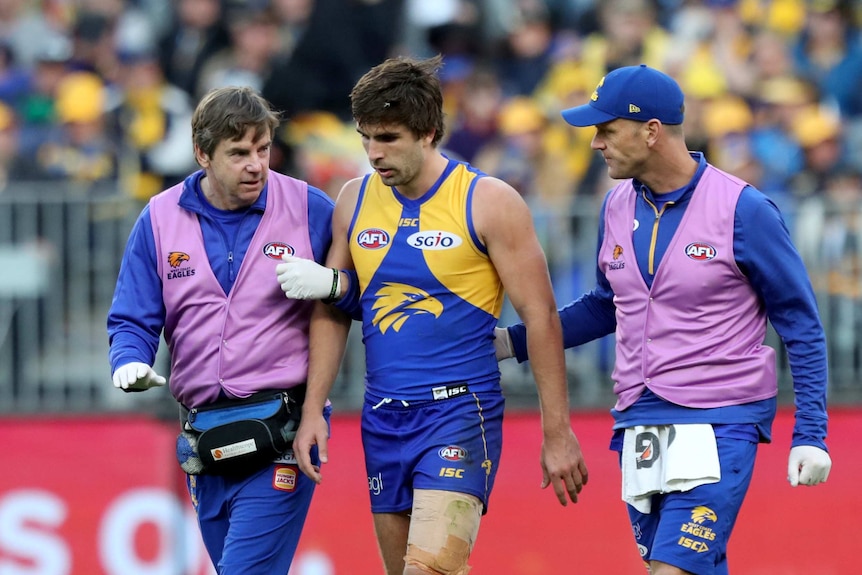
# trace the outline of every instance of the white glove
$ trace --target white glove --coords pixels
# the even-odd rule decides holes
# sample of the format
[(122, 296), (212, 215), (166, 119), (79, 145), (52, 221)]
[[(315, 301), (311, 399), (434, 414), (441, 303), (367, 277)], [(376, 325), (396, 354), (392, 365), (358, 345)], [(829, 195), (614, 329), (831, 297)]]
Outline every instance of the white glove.
[(112, 377), (114, 387), (122, 389), (136, 390), (140, 391), (149, 389), (153, 387), (163, 386), (166, 382), (166, 378), (157, 374), (150, 366), (145, 363), (139, 362), (132, 362), (119, 367), (114, 373)]
[[(331, 268), (324, 267), (311, 260), (284, 255), (283, 262), (276, 266), (277, 279), (287, 298), (304, 300), (336, 298), (340, 295), (340, 273), (336, 272)], [(333, 291), (333, 282), (337, 283)]]
[(495, 327), (494, 333), (495, 337), (494, 343), (495, 353), (497, 361), (513, 357), (515, 356), (510, 335), (507, 328)]
[(827, 480), (832, 464), (830, 456), (826, 451), (814, 446), (803, 445), (791, 448), (788, 465), (788, 480), (792, 487), (799, 485), (816, 485)]

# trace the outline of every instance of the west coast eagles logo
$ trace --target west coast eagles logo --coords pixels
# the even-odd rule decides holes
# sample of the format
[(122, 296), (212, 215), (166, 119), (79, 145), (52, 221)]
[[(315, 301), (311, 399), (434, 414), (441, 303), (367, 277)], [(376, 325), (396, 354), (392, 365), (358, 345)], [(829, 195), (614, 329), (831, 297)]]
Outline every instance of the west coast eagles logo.
[(184, 252), (175, 251), (169, 253), (167, 258), (170, 269), (167, 271), (166, 278), (168, 280), (192, 276), (195, 274), (195, 269), (188, 266), (183, 266), (182, 263), (191, 261), (190, 255)]
[(709, 508), (705, 506), (697, 506), (692, 509), (691, 517), (691, 521), (698, 524), (702, 524), (708, 520), (713, 523), (717, 521), (717, 514)]
[(182, 262), (190, 260), (190, 256), (186, 253), (182, 252), (170, 252), (168, 256), (168, 262), (171, 268), (178, 268)]
[(620, 259), (623, 254), (624, 249), (619, 244), (615, 245), (613, 250), (612, 255), (613, 260), (608, 263), (608, 270), (614, 270), (623, 269), (625, 266), (625, 261)]
[(402, 283), (384, 282), (382, 287), (375, 293), (377, 299), (371, 310), (378, 310), (371, 322), (380, 328), (381, 332), (385, 334), (390, 327), (397, 332), (409, 318), (419, 314), (431, 314), (435, 317), (439, 317), (443, 310), (441, 302), (423, 290)]

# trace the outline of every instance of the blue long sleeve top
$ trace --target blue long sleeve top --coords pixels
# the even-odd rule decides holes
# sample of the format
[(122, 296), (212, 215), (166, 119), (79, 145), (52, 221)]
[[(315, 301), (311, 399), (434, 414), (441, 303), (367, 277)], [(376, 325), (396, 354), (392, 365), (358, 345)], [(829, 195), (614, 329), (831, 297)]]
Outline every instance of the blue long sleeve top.
[[(747, 186), (741, 193), (735, 212), (733, 245), (737, 264), (765, 306), (767, 317), (787, 348), (795, 395), (796, 417), (792, 445), (813, 445), (825, 450), (827, 424), (826, 401), (827, 366), (825, 337), (808, 275), (779, 210), (773, 202), (752, 186)], [(778, 403), (775, 398), (734, 406), (709, 409), (693, 409), (670, 403), (647, 389), (634, 405), (622, 412), (613, 411), (616, 432), (611, 443), (613, 449), (620, 449), (622, 430), (633, 425), (680, 423), (713, 423), (717, 436), (748, 438), (762, 443), (771, 441), (771, 427)], [(651, 286), (662, 258), (681, 221), (689, 200), (706, 166), (706, 161), (702, 153), (693, 153), (699, 164), (695, 177), (684, 188), (656, 196), (644, 184), (634, 181), (635, 188), (639, 191), (635, 214), (637, 222), (652, 222), (658, 217), (650, 202), (658, 208), (669, 202), (661, 216), (653, 249), (655, 264), (651, 275), (648, 264), (653, 225), (640, 225), (633, 231), (633, 238), (638, 266), (647, 285)], [(608, 281), (597, 265), (595, 288), (560, 310), (565, 348), (571, 348), (613, 333), (616, 328), (614, 294)], [(521, 362), (527, 360), (526, 330), (522, 323), (508, 327), (517, 359)], [(603, 245), (605, 204), (599, 222), (598, 246)]]

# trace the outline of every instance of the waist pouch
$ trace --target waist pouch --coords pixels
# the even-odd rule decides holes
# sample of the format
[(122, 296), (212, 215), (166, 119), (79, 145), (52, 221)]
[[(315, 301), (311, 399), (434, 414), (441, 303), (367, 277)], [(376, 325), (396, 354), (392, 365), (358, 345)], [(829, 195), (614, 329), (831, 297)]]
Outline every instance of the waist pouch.
[(305, 385), (286, 391), (258, 393), (247, 399), (219, 401), (213, 404), (188, 410), (181, 406), (182, 437), (192, 448), (199, 461), (188, 465), (182, 460), (183, 469), (190, 473), (231, 474), (250, 474), (271, 462), (290, 448), (300, 419), (302, 402), (305, 394)]

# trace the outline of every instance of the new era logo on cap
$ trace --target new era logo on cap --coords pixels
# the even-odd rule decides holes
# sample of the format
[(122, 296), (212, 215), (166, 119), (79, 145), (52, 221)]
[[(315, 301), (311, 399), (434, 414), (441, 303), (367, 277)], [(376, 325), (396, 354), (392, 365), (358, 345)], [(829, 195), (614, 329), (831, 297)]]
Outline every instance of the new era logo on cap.
[(684, 115), (684, 96), (677, 82), (662, 72), (642, 64), (638, 66), (621, 67), (607, 74), (599, 83), (587, 104), (562, 111), (563, 118), (570, 124), (576, 126), (592, 126), (621, 118), (645, 122), (655, 118), (665, 124), (682, 124)]

